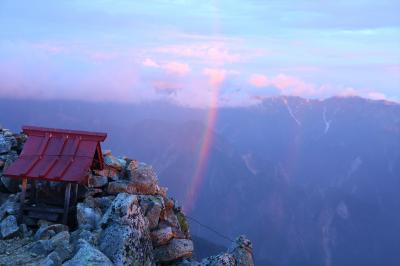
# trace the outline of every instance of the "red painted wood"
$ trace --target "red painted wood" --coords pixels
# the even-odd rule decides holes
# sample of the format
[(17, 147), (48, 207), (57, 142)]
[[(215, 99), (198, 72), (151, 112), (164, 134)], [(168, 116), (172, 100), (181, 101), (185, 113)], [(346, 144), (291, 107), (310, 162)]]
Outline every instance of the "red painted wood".
[(29, 179), (53, 181), (82, 183), (86, 181), (85, 179), (94, 159), (100, 162), (100, 169), (102, 169), (104, 164), (101, 149), (100, 142), (104, 141), (107, 135), (106, 133), (48, 128), (28, 126), (23, 126), (23, 132), (29, 136), (18, 159), (12, 164), (4, 170), (3, 175), (15, 178), (20, 178), (23, 176)]

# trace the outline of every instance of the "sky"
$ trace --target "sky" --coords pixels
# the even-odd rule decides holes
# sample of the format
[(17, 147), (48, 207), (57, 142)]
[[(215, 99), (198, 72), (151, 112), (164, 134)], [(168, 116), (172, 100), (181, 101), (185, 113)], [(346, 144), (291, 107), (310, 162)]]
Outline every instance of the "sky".
[(353, 96), (400, 101), (400, 1), (396, 0), (322, 0), (210, 1), (168, 0), (150, 1), (112, 0), (84, 1), (70, 0), (66, 1), (40, 0), (32, 1), (0, 0), (0, 98), (56, 99), (125, 102), (132, 103), (159, 100), (164, 100), (181, 105), (197, 107), (222, 106), (243, 106), (256, 104), (266, 97), (281, 95), (291, 95), (309, 98), (325, 98), (333, 96)]

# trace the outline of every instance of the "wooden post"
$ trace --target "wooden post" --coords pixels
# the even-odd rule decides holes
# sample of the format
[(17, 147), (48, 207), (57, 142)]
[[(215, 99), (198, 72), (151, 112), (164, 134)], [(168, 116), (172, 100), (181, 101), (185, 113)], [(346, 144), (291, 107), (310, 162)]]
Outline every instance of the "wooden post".
[(74, 206), (77, 204), (78, 198), (78, 186), (80, 186), (76, 183), (75, 185), (74, 183), (74, 189), (73, 194), (74, 192), (73, 196), (74, 195), (72, 202), (73, 207)]
[(30, 185), (32, 185), (31, 189), (32, 187), (32, 191), (31, 195), (33, 203), (37, 204), (37, 182), (36, 180), (32, 180), (32, 184)]
[(63, 224), (67, 224), (68, 221), (70, 200), (71, 184), (72, 183), (68, 183), (66, 186), (65, 192), (64, 205), (63, 223)]
[(22, 182), (22, 189), (20, 197), (20, 207), (18, 217), (18, 222), (20, 223), (22, 222), (24, 206), (25, 199), (26, 195), (27, 183), (27, 178), (25, 177), (23, 177)]

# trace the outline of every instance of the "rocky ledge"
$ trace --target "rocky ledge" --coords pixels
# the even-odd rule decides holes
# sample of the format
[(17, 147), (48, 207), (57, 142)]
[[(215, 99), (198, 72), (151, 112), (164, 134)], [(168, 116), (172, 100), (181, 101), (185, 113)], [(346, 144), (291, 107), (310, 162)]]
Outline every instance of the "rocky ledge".
[(167, 196), (167, 189), (159, 186), (153, 167), (125, 157), (114, 157), (109, 150), (104, 153), (105, 169), (88, 173), (88, 186), (85, 190), (83, 199), (76, 206), (76, 225), (72, 226), (51, 223), (47, 221), (30, 219), (19, 225), (16, 218), (19, 208), (18, 182), (2, 176), (2, 170), (16, 160), (26, 138), (23, 134), (16, 134), (0, 127), (0, 265), (253, 265), (251, 242), (243, 236), (238, 237), (227, 252), (210, 257), (198, 262), (193, 259), (194, 245), (190, 236), (189, 227), (184, 214), (175, 201)]

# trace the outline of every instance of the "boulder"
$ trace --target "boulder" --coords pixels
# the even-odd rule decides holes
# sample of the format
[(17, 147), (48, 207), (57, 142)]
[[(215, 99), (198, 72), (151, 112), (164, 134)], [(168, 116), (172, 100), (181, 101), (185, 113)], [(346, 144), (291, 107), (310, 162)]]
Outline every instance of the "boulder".
[(105, 165), (103, 170), (96, 170), (93, 172), (97, 175), (101, 176), (105, 176), (109, 178), (114, 181), (118, 180), (119, 178), (119, 174), (118, 170), (115, 169), (106, 165)]
[(8, 198), (0, 207), (0, 221), (7, 215), (14, 215), (18, 214), (19, 209), (18, 196), (14, 194), (11, 194)]
[(252, 245), (251, 241), (246, 238), (246, 237), (242, 235), (237, 238), (228, 251), (231, 254), (235, 257), (236, 263), (238, 265), (249, 266), (253, 266), (254, 264), (252, 250)]
[(51, 241), (49, 240), (39, 240), (35, 242), (34, 242), (29, 249), (30, 252), (40, 255), (46, 255), (53, 251), (54, 249), (55, 248), (51, 245)]
[[(0, 179), (0, 181), (7, 191), (13, 193), (17, 193), (19, 181), (16, 179), (10, 178), (5, 176), (1, 176)], [(5, 162), (3, 168), (7, 168), (10, 165), (16, 160), (17, 160), (18, 156), (17, 152), (13, 150), (11, 150), (5, 157)]]
[(83, 227), (89, 230), (95, 229), (98, 228), (102, 215), (102, 213), (100, 209), (94, 206), (90, 206), (87, 202), (77, 203), (77, 219), (78, 225), (79, 227)]
[(49, 239), (55, 235), (59, 233), (64, 231), (68, 231), (68, 226), (67, 226), (63, 224), (53, 224), (49, 225), (45, 224), (42, 224), (41, 226), (36, 232), (34, 236), (34, 239), (37, 240), (45, 240)]
[(60, 257), (56, 251), (53, 251), (46, 257), (41, 261), (37, 264), (40, 266), (56, 266), (61, 265), (62, 261)]
[(8, 153), (11, 149), (12, 145), (11, 141), (3, 135), (0, 135), (0, 154)]
[(119, 193), (126, 193), (133, 194), (137, 193), (136, 188), (132, 182), (124, 180), (120, 180), (118, 181), (109, 182), (108, 184), (107, 191), (108, 194), (115, 195)]
[(150, 230), (155, 229), (158, 225), (160, 217), (161, 212), (164, 206), (164, 202), (163, 198), (159, 196), (145, 195), (140, 195), (139, 198), (140, 205), (145, 215), (149, 222), (149, 228)]
[(138, 199), (136, 195), (132, 195), (125, 193), (120, 193), (114, 200), (102, 219), (101, 224), (102, 229), (99, 240), (99, 250), (101, 251), (111, 259), (114, 264), (119, 265), (152, 265), (153, 258), (152, 255), (152, 246), (148, 228), (148, 223), (144, 216), (138, 203)]
[(107, 151), (104, 154), (104, 161), (106, 165), (115, 169), (119, 171), (121, 171), (126, 166), (126, 162), (124, 159), (120, 158), (118, 158), (112, 155), (111, 152)]
[(164, 213), (164, 220), (171, 226), (176, 228), (180, 228), (179, 223), (179, 221), (173, 209), (166, 209)]
[(135, 185), (137, 193), (142, 194), (146, 194), (155, 195), (160, 189), (157, 184), (158, 180), (154, 171), (152, 167), (143, 163), (139, 163), (136, 168), (131, 169), (131, 168), (127, 169), (128, 173), (129, 180)]
[(237, 264), (235, 258), (232, 254), (227, 253), (223, 253), (215, 256), (211, 256), (206, 258), (201, 261), (200, 265), (203, 266), (207, 266), (211, 265), (216, 266), (238, 266), (238, 265), (242, 266), (241, 264)]
[(140, 163), (136, 160), (130, 160), (129, 163), (128, 163), (126, 168), (128, 172), (129, 173), (136, 170), (138, 168), (139, 164)]
[(153, 231), (150, 233), (152, 241), (154, 247), (156, 247), (167, 244), (174, 236), (174, 235), (173, 231), (171, 227), (167, 227)]
[(96, 246), (98, 242), (98, 235), (97, 231), (90, 231), (83, 228), (78, 228), (77, 230), (71, 233), (71, 243), (76, 246), (80, 238), (88, 242), (89, 244), (94, 245)]
[(51, 238), (50, 240), (51, 245), (54, 249), (58, 247), (64, 247), (68, 245), (70, 240), (70, 235), (68, 231), (64, 231), (60, 232)]
[(78, 245), (79, 249), (75, 255), (71, 260), (69, 260), (62, 264), (62, 265), (66, 266), (89, 265), (93, 265), (112, 266), (113, 264), (107, 256), (84, 240), (79, 240), (79, 241)]
[(19, 231), (19, 226), (18, 226), (16, 217), (12, 215), (10, 215), (1, 221), (0, 227), (1, 237), (4, 239), (12, 238), (18, 235)]
[(193, 253), (193, 243), (191, 240), (187, 239), (173, 239), (166, 245), (158, 247), (153, 251), (154, 257), (157, 262), (162, 263), (170, 262), (176, 260), (180, 258), (189, 257), (191, 257)]
[(91, 188), (99, 188), (104, 186), (107, 185), (108, 181), (108, 177), (106, 176), (93, 175), (89, 175), (88, 182), (88, 187)]

